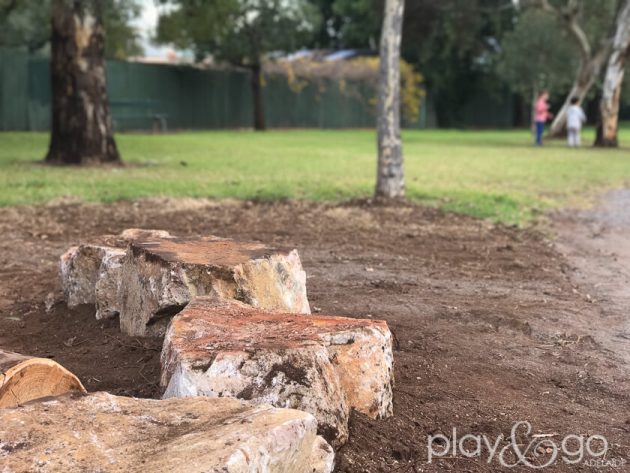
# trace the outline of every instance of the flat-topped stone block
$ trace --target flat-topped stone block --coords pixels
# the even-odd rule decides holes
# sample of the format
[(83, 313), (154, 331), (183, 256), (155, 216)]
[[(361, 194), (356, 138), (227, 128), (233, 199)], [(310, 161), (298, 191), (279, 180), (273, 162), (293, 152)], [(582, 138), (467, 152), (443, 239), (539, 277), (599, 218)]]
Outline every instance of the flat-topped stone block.
[(209, 236), (189, 238), (137, 238), (131, 241), (122, 263), (120, 289), (120, 318), (121, 328), (124, 333), (135, 336), (163, 336), (170, 318), (188, 304), (194, 296), (211, 296), (218, 299), (235, 299), (256, 307), (287, 312), (307, 314), (310, 310), (306, 294), (306, 277), (297, 251), (270, 248), (259, 243), (241, 242)]
[(306, 277), (297, 250), (270, 248), (259, 243), (241, 242), (215, 237), (177, 238), (162, 230), (127, 229), (119, 235), (107, 235), (71, 248), (61, 256), (60, 269), (63, 292), (69, 308), (84, 304), (95, 304), (97, 319), (110, 318), (120, 315), (121, 330), (131, 336), (163, 336), (168, 320), (197, 295), (211, 295), (218, 298), (236, 299), (256, 307), (298, 313), (311, 313), (305, 289)]
[(232, 399), (193, 398), (189, 399), (153, 400), (118, 397), (103, 392), (82, 396), (65, 396), (42, 402), (35, 402), (16, 409), (0, 409), (0, 463), (4, 471), (68, 472), (73, 471), (125, 472), (248, 473), (331, 473), (334, 455), (331, 447), (316, 433), (316, 421), (313, 416), (301, 411), (260, 406)]
[(106, 235), (95, 239), (91, 242), (71, 247), (60, 257), (60, 273), (63, 292), (67, 305), (71, 308), (83, 304), (96, 304), (96, 319), (116, 317), (120, 313), (119, 295), (120, 268), (128, 243), (136, 238), (161, 237), (169, 237), (169, 232), (159, 230), (127, 229), (119, 235)]
[(296, 408), (312, 413), (319, 421), (319, 432), (335, 447), (347, 441), (349, 409), (353, 408), (376, 419), (392, 415), (393, 358), (392, 353), (392, 338), (386, 322), (319, 315), (304, 316), (266, 311), (232, 301), (198, 297), (172, 320), (165, 338), (161, 359), (162, 366), (161, 385), (165, 388), (164, 397), (187, 396), (235, 397), (276, 406)]

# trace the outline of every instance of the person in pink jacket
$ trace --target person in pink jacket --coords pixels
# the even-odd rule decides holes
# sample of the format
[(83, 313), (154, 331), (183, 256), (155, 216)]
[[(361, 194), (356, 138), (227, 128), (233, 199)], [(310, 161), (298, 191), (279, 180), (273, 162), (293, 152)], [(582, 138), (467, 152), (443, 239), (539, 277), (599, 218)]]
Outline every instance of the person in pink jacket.
[(549, 110), (549, 106), (548, 102), (549, 96), (549, 92), (545, 90), (538, 96), (535, 106), (534, 111), (536, 142), (537, 145), (542, 145), (542, 140), (545, 124), (547, 120), (553, 118), (553, 114)]

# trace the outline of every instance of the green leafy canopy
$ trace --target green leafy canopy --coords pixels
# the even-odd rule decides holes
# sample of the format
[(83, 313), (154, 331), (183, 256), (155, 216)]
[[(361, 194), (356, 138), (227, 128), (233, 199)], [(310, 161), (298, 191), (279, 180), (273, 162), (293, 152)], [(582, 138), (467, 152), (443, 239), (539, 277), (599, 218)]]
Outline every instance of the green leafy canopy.
[(182, 48), (192, 48), (199, 59), (211, 53), (218, 58), (234, 64), (246, 66), (258, 65), (266, 54), (277, 51), (293, 51), (306, 45), (319, 27), (320, 17), (316, 9), (308, 0), (162, 0), (162, 3), (169, 4), (175, 8), (161, 15), (158, 23), (157, 40), (163, 43), (171, 43)]
[[(0, 47), (24, 49), (31, 53), (39, 52), (45, 49), (49, 43), (50, 37), (50, 12), (52, 0), (25, 1), (21, 0), (0, 0)], [(140, 6), (136, 0), (100, 0), (97, 5), (101, 8), (106, 34), (106, 40), (105, 49), (107, 57), (121, 59), (134, 55), (138, 55), (142, 52), (137, 31), (129, 23), (140, 14)], [(86, 5), (90, 3), (84, 0)]]
[(557, 18), (538, 10), (530, 10), (519, 16), (514, 30), (505, 35), (502, 42), (502, 50), (497, 69), (499, 74), (510, 86), (514, 91), (529, 97), (537, 90), (545, 89), (556, 90), (562, 90), (570, 87), (573, 80), (577, 59), (577, 53)]

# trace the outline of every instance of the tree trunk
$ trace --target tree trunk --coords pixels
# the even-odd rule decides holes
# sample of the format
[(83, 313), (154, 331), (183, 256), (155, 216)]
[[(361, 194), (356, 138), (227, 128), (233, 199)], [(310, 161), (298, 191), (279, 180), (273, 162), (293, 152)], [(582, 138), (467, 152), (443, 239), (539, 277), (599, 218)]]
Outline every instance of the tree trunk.
[(261, 78), (261, 64), (256, 64), (250, 67), (251, 75), (252, 99), (253, 99), (254, 127), (255, 131), (264, 131), (266, 128), (263, 99), (262, 83)]
[(598, 126), (595, 146), (606, 147), (618, 147), (618, 140), (617, 136), (620, 99), (626, 63), (630, 52), (630, 0), (626, 0), (617, 17), (616, 32), (613, 40), (612, 53), (608, 61), (600, 105), (600, 122)]
[(113, 136), (112, 126), (107, 97), (104, 52), (104, 31), (99, 1), (54, 0), (52, 9), (51, 63), (52, 101), (52, 130), (49, 150), (45, 162), (56, 164), (78, 164), (120, 163), (120, 157)]
[(572, 97), (578, 97), (580, 104), (583, 101), (601, 72), (606, 58), (608, 54), (609, 48), (603, 48), (597, 55), (587, 60), (582, 60), (574, 83), (569, 94), (568, 94), (562, 107), (555, 117), (550, 128), (550, 132), (551, 136), (556, 137), (563, 136), (566, 131), (566, 115), (571, 102)]
[(31, 400), (73, 392), (86, 393), (85, 389), (79, 380), (71, 373), (57, 363), (47, 358), (37, 358), (29, 357), (15, 353), (0, 350), (0, 408), (9, 407), (16, 407)]
[(403, 198), (405, 193), (402, 146), (400, 134), (400, 50), (404, 5), (404, 0), (386, 0), (380, 47), (379, 91), (377, 112), (378, 154), (377, 181), (375, 194), (377, 198)]
[(555, 6), (550, 0), (537, 0), (533, 3), (547, 12), (556, 15), (564, 24), (567, 31), (580, 51), (580, 62), (574, 83), (561, 109), (556, 115), (550, 128), (550, 134), (555, 137), (564, 135), (566, 131), (566, 116), (572, 98), (577, 97), (581, 103), (599, 75), (607, 58), (610, 53), (611, 41), (607, 40), (598, 46), (598, 50), (594, 51), (588, 36), (580, 24), (579, 19), (582, 3), (578, 0), (567, 0), (562, 7)]

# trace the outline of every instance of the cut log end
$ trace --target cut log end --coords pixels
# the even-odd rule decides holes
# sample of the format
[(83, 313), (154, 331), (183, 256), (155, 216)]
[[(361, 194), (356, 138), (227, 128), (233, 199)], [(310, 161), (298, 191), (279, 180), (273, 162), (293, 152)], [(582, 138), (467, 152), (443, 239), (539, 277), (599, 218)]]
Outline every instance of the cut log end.
[(16, 407), (33, 400), (75, 392), (80, 393), (86, 393), (85, 388), (76, 376), (51, 359), (30, 357), (0, 350), (0, 408)]

